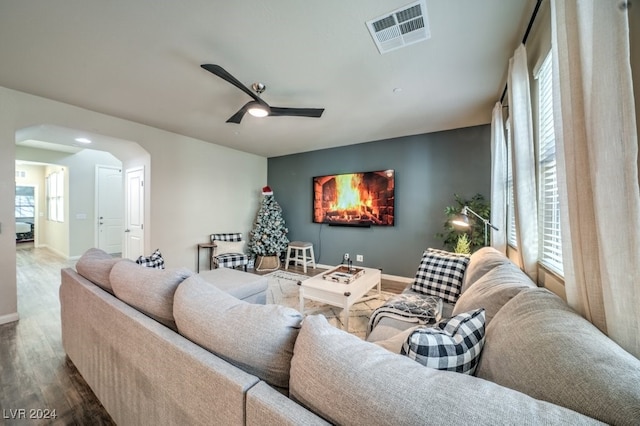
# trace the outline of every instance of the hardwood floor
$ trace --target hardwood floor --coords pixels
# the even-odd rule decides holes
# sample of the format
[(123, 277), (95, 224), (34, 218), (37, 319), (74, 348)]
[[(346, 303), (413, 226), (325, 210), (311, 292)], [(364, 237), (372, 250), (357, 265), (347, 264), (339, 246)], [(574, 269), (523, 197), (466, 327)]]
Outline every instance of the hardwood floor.
[[(115, 424), (64, 352), (61, 341), (60, 310), (58, 291), (60, 284), (60, 269), (74, 266), (75, 261), (67, 261), (46, 249), (37, 249), (30, 243), (17, 245), (17, 281), (19, 322), (0, 325), (0, 425), (111, 425)], [(407, 284), (382, 279), (382, 291), (399, 293)], [(306, 275), (313, 276), (327, 270), (308, 268)], [(303, 274), (302, 266), (290, 266), (289, 271)], [(38, 418), (47, 414), (55, 414), (55, 418)]]
[(0, 424), (13, 425), (111, 425), (115, 424), (63, 351), (61, 340), (60, 311), (58, 292), (60, 281), (60, 269), (75, 264), (66, 261), (46, 249), (34, 249), (32, 244), (18, 244), (17, 255), (18, 310), (20, 321), (0, 326)]

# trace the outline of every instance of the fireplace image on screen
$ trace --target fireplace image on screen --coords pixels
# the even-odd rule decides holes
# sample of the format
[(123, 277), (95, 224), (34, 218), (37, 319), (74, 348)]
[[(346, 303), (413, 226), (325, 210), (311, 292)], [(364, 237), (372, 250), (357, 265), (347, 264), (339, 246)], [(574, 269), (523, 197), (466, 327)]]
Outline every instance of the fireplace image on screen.
[(318, 176), (313, 178), (313, 222), (334, 225), (367, 226), (393, 226), (395, 199), (394, 195), (395, 177), (393, 170)]

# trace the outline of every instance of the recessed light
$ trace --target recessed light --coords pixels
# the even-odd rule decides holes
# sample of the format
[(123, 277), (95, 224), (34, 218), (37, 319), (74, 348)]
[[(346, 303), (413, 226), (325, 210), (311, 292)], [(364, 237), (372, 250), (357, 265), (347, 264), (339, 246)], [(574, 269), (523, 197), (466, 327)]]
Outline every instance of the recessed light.
[(82, 137), (78, 137), (80, 138), (75, 138), (75, 141), (80, 143), (89, 144), (93, 142), (90, 139)]

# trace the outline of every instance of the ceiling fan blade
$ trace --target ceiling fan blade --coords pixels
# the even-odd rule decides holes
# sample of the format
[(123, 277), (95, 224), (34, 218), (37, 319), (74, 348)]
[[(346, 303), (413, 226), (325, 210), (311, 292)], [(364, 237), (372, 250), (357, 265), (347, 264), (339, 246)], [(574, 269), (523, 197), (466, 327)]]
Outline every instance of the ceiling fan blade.
[(228, 123), (232, 123), (239, 124), (246, 113), (248, 109), (248, 106), (254, 101), (251, 101), (246, 104), (231, 117), (227, 120), (225, 121)]
[(202, 64), (201, 67), (228, 82), (241, 90), (247, 94), (251, 97), (256, 101), (263, 105), (268, 106), (258, 95), (245, 86), (228, 72), (219, 65), (211, 64)]
[(269, 115), (272, 116), (287, 116), (308, 117), (317, 118), (321, 117), (324, 110), (324, 108), (292, 108), (274, 107), (270, 107), (271, 111)]

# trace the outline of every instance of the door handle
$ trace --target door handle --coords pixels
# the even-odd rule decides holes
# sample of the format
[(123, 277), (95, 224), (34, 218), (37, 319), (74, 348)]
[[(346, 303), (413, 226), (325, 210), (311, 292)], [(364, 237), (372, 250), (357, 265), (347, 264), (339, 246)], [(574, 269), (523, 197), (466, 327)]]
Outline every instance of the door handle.
[(127, 229), (123, 232), (128, 233), (131, 231), (128, 229)]

